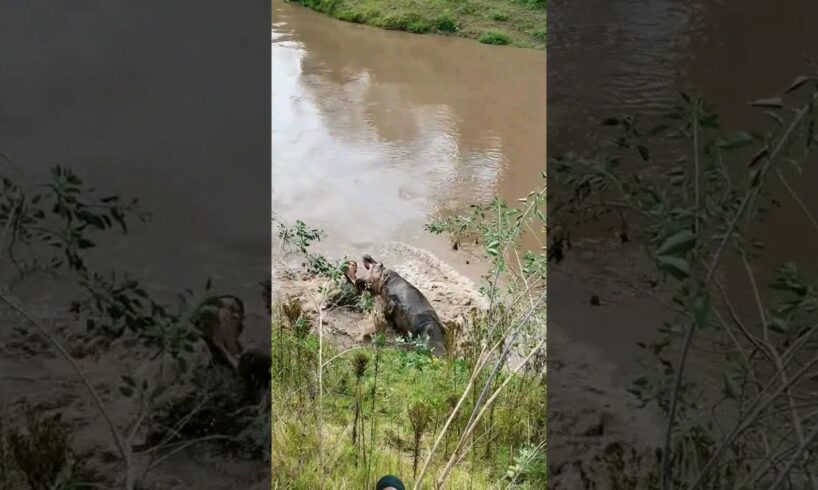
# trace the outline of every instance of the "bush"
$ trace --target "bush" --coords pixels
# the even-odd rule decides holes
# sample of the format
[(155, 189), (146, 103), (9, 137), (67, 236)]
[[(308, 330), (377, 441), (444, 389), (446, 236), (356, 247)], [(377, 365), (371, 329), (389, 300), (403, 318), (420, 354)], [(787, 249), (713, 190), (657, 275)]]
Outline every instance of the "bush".
[(24, 431), (14, 430), (4, 432), (0, 422), (0, 488), (21, 488), (25, 485), (31, 490), (46, 490), (54, 488), (89, 489), (96, 487), (102, 480), (101, 476), (93, 470), (87, 467), (84, 459), (77, 458), (70, 445), (70, 435), (66, 425), (59, 415), (46, 415), (27, 406), (25, 414), (26, 423)]
[(430, 32), (431, 28), (427, 22), (420, 20), (407, 25), (407, 29), (409, 32), (418, 33), (420, 34)]
[(510, 41), (508, 35), (504, 33), (497, 31), (485, 31), (479, 38), (480, 43), (495, 45), (507, 45)]
[(493, 10), (491, 13), (491, 18), (496, 21), (506, 21), (510, 18), (507, 12), (499, 10)]
[(335, 15), (340, 20), (348, 22), (359, 23), (364, 23), (366, 19), (362, 13), (349, 10), (342, 10)]
[(444, 32), (456, 32), (459, 28), (456, 20), (449, 14), (442, 14), (436, 18), (434, 22), (434, 26), (437, 31)]

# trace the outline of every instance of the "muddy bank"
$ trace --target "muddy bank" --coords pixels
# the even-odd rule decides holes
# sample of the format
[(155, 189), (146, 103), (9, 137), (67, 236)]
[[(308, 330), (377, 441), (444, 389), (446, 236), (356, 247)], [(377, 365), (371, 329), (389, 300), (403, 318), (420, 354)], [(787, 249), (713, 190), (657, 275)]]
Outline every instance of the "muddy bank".
[[(489, 307), (486, 299), (478, 293), (476, 283), (433, 255), (431, 252), (393, 241), (367, 252), (417, 287), (432, 304), (442, 321), (462, 322), (471, 309), (485, 310)], [(282, 258), (273, 259), (273, 297), (280, 301), (289, 298), (298, 298), (313, 321), (314, 326), (318, 324), (318, 308), (321, 302), (319, 288), (326, 287), (328, 280), (318, 277), (303, 279), (299, 277), (300, 270), (298, 262)], [(374, 329), (372, 316), (362, 314), (347, 307), (330, 307), (321, 311), (324, 323), (324, 334), (336, 345), (347, 348), (366, 342), (365, 335)], [(359, 260), (360, 255), (348, 257)]]
[[(58, 353), (31, 328), (17, 313), (3, 304), (0, 309), (0, 406), (6, 430), (18, 429), (28, 407), (38, 413), (59, 415), (68, 430), (70, 445), (78, 457), (87, 458), (88, 466), (114, 482), (124, 477), (124, 468), (110, 432), (101, 412), (81, 378)], [(268, 467), (256, 460), (236, 456), (205, 440), (182, 447), (175, 442), (157, 453), (148, 439), (156, 430), (155, 422), (147, 422), (162, 413), (160, 407), (191, 394), (195, 385), (184, 382), (169, 388), (133, 437), (135, 474), (140, 478), (144, 475), (145, 488), (165, 489), (180, 488), (252, 488), (269, 480)], [(67, 315), (34, 317), (69, 352), (89, 384), (94, 387), (111, 419), (120, 432), (125, 433), (143, 412), (138, 403), (122, 394), (123, 376), (151, 380), (152, 386), (159, 380), (170, 380), (172, 369), (166, 369), (163, 376), (152, 358), (155, 353), (131, 341), (117, 341), (106, 347), (90, 342), (85, 323)], [(209, 363), (211, 356), (203, 342), (198, 342), (188, 357), (193, 374)], [(266, 311), (250, 310), (246, 322), (257, 329), (268, 323)]]

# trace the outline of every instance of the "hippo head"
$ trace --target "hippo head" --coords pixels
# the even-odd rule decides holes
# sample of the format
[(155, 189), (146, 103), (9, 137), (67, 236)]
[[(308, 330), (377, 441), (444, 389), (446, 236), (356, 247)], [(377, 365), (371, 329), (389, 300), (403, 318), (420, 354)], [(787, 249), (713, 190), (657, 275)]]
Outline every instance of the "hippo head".
[(362, 260), (364, 267), (364, 271), (359, 271), (356, 262), (350, 261), (347, 266), (345, 273), (348, 279), (360, 289), (364, 289), (368, 290), (374, 295), (380, 294), (382, 291), (385, 275), (387, 271), (382, 262), (378, 262), (368, 255), (363, 255)]

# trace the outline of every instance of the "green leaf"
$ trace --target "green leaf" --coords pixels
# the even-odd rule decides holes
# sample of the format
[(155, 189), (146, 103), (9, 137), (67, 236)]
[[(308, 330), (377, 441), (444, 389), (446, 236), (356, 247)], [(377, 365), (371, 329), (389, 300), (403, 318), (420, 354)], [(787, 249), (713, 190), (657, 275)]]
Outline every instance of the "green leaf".
[(689, 230), (682, 230), (664, 240), (662, 244), (657, 251), (657, 255), (662, 256), (683, 255), (694, 247), (696, 242), (696, 236)]
[(489, 255), (496, 256), (499, 254), (499, 250), (500, 242), (499, 240), (492, 240), (486, 247), (487, 251)]
[(127, 386), (120, 386), (119, 389), (120, 393), (126, 397), (131, 397), (133, 394), (133, 390), (131, 387)]
[(718, 147), (722, 149), (734, 149), (743, 147), (753, 143), (754, 139), (751, 135), (745, 132), (741, 132), (733, 136), (725, 138), (720, 138), (717, 142)]
[(764, 114), (776, 121), (779, 125), (783, 126), (784, 124), (784, 119), (778, 114), (774, 112), (770, 111), (764, 111)]
[(798, 76), (789, 87), (783, 93), (786, 94), (795, 91), (807, 82), (815, 79), (816, 78), (805, 76)]
[(773, 108), (783, 108), (783, 101), (782, 97), (778, 96), (779, 97), (764, 98), (749, 102), (749, 105), (754, 107)]
[(658, 268), (664, 272), (669, 274), (678, 280), (682, 280), (689, 276), (690, 271), (688, 262), (682, 258), (674, 256), (659, 256), (657, 260)]

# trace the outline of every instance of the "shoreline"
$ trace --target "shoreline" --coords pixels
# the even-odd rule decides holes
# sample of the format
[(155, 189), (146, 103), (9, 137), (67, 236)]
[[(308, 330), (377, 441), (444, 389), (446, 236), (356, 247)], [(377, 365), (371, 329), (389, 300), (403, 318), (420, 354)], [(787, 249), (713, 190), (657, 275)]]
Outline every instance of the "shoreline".
[(476, 0), (464, 3), (452, 9), (445, 3), (435, 0), (423, 0), (422, 4), (404, 1), (369, 0), (361, 2), (350, 2), (346, 0), (325, 1), (319, 0), (283, 0), (287, 3), (299, 5), (341, 21), (369, 26), (385, 30), (399, 31), (416, 34), (424, 34), (471, 39), (487, 45), (505, 45), (519, 48), (546, 51), (546, 15), (545, 0), (516, 1), (512, 0)]

